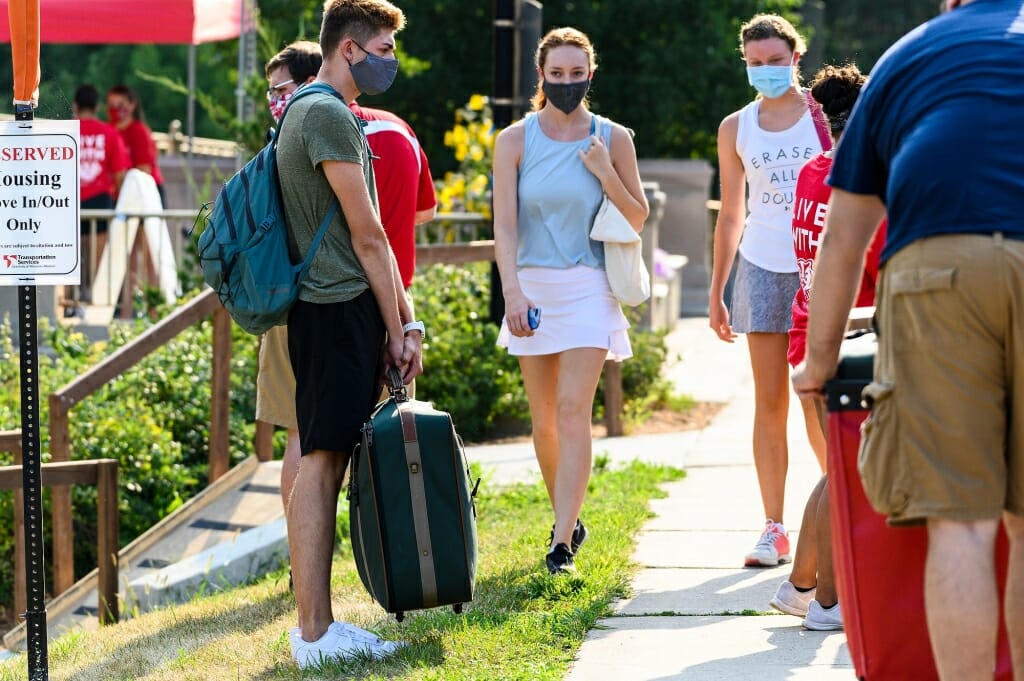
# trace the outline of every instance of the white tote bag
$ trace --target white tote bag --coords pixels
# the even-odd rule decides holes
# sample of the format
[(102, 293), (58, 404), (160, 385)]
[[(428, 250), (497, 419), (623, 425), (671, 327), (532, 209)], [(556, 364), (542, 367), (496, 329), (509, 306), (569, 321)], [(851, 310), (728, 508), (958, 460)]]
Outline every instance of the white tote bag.
[(641, 238), (612, 201), (605, 196), (594, 221), (590, 234), (591, 239), (604, 242), (606, 272), (612, 292), (621, 303), (631, 306), (639, 305), (648, 299), (651, 293), (650, 275), (643, 259)]

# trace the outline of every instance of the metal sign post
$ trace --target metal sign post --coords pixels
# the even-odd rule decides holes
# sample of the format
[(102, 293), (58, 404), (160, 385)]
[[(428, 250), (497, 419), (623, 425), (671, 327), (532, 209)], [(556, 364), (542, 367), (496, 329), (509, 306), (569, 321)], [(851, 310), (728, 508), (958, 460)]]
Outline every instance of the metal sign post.
[[(48, 652), (46, 619), (42, 508), (41, 461), (39, 427), (37, 320), (36, 303), (36, 285), (23, 285), (18, 287), (18, 316), (20, 359), (20, 383), (23, 465), (23, 491), (27, 609), (25, 615), (27, 632), (28, 678), (32, 681), (48, 679)], [(15, 120), (30, 127), (34, 116), (32, 106), (18, 104), (15, 111)]]
[(79, 170), (79, 121), (35, 121), (32, 104), (16, 104), (14, 122), (0, 122), (0, 286), (18, 286), (17, 319), (19, 338), (25, 552), (27, 605), (25, 616), (27, 631), (28, 677), (31, 681), (48, 680), (48, 654), (46, 617), (39, 405), (40, 381), (38, 356), (37, 285), (76, 285), (80, 283)]

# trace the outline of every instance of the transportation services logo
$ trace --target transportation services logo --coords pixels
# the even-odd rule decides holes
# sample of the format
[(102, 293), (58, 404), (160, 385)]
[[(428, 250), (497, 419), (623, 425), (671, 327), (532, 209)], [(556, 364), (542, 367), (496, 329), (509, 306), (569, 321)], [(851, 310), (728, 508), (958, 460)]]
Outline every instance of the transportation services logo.
[(37, 268), (40, 267), (45, 268), (54, 264), (51, 261), (57, 260), (57, 256), (46, 254), (33, 255), (21, 254), (2, 254), (3, 269)]

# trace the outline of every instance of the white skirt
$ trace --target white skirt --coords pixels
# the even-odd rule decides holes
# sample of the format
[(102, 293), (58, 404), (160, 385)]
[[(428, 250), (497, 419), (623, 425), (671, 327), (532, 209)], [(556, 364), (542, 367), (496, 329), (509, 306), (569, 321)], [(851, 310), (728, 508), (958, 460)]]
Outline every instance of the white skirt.
[(627, 330), (629, 326), (620, 305), (611, 292), (605, 271), (581, 265), (566, 269), (531, 267), (518, 270), (519, 283), (525, 296), (536, 306), (541, 308), (541, 323), (532, 337), (517, 337), (512, 335), (503, 319), (497, 342), (499, 346), (506, 347), (512, 356), (553, 354), (576, 348), (600, 348), (608, 350), (607, 359), (621, 361), (633, 355)]

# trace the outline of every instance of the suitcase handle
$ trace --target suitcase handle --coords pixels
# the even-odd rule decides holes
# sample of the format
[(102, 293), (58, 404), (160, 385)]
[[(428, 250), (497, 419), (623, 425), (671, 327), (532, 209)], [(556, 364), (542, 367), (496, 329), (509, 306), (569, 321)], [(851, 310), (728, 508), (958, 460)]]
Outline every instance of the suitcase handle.
[(397, 368), (391, 366), (387, 371), (387, 375), (388, 383), (387, 388), (390, 395), (395, 401), (400, 403), (409, 401), (407, 391), (403, 382), (402, 377)]

